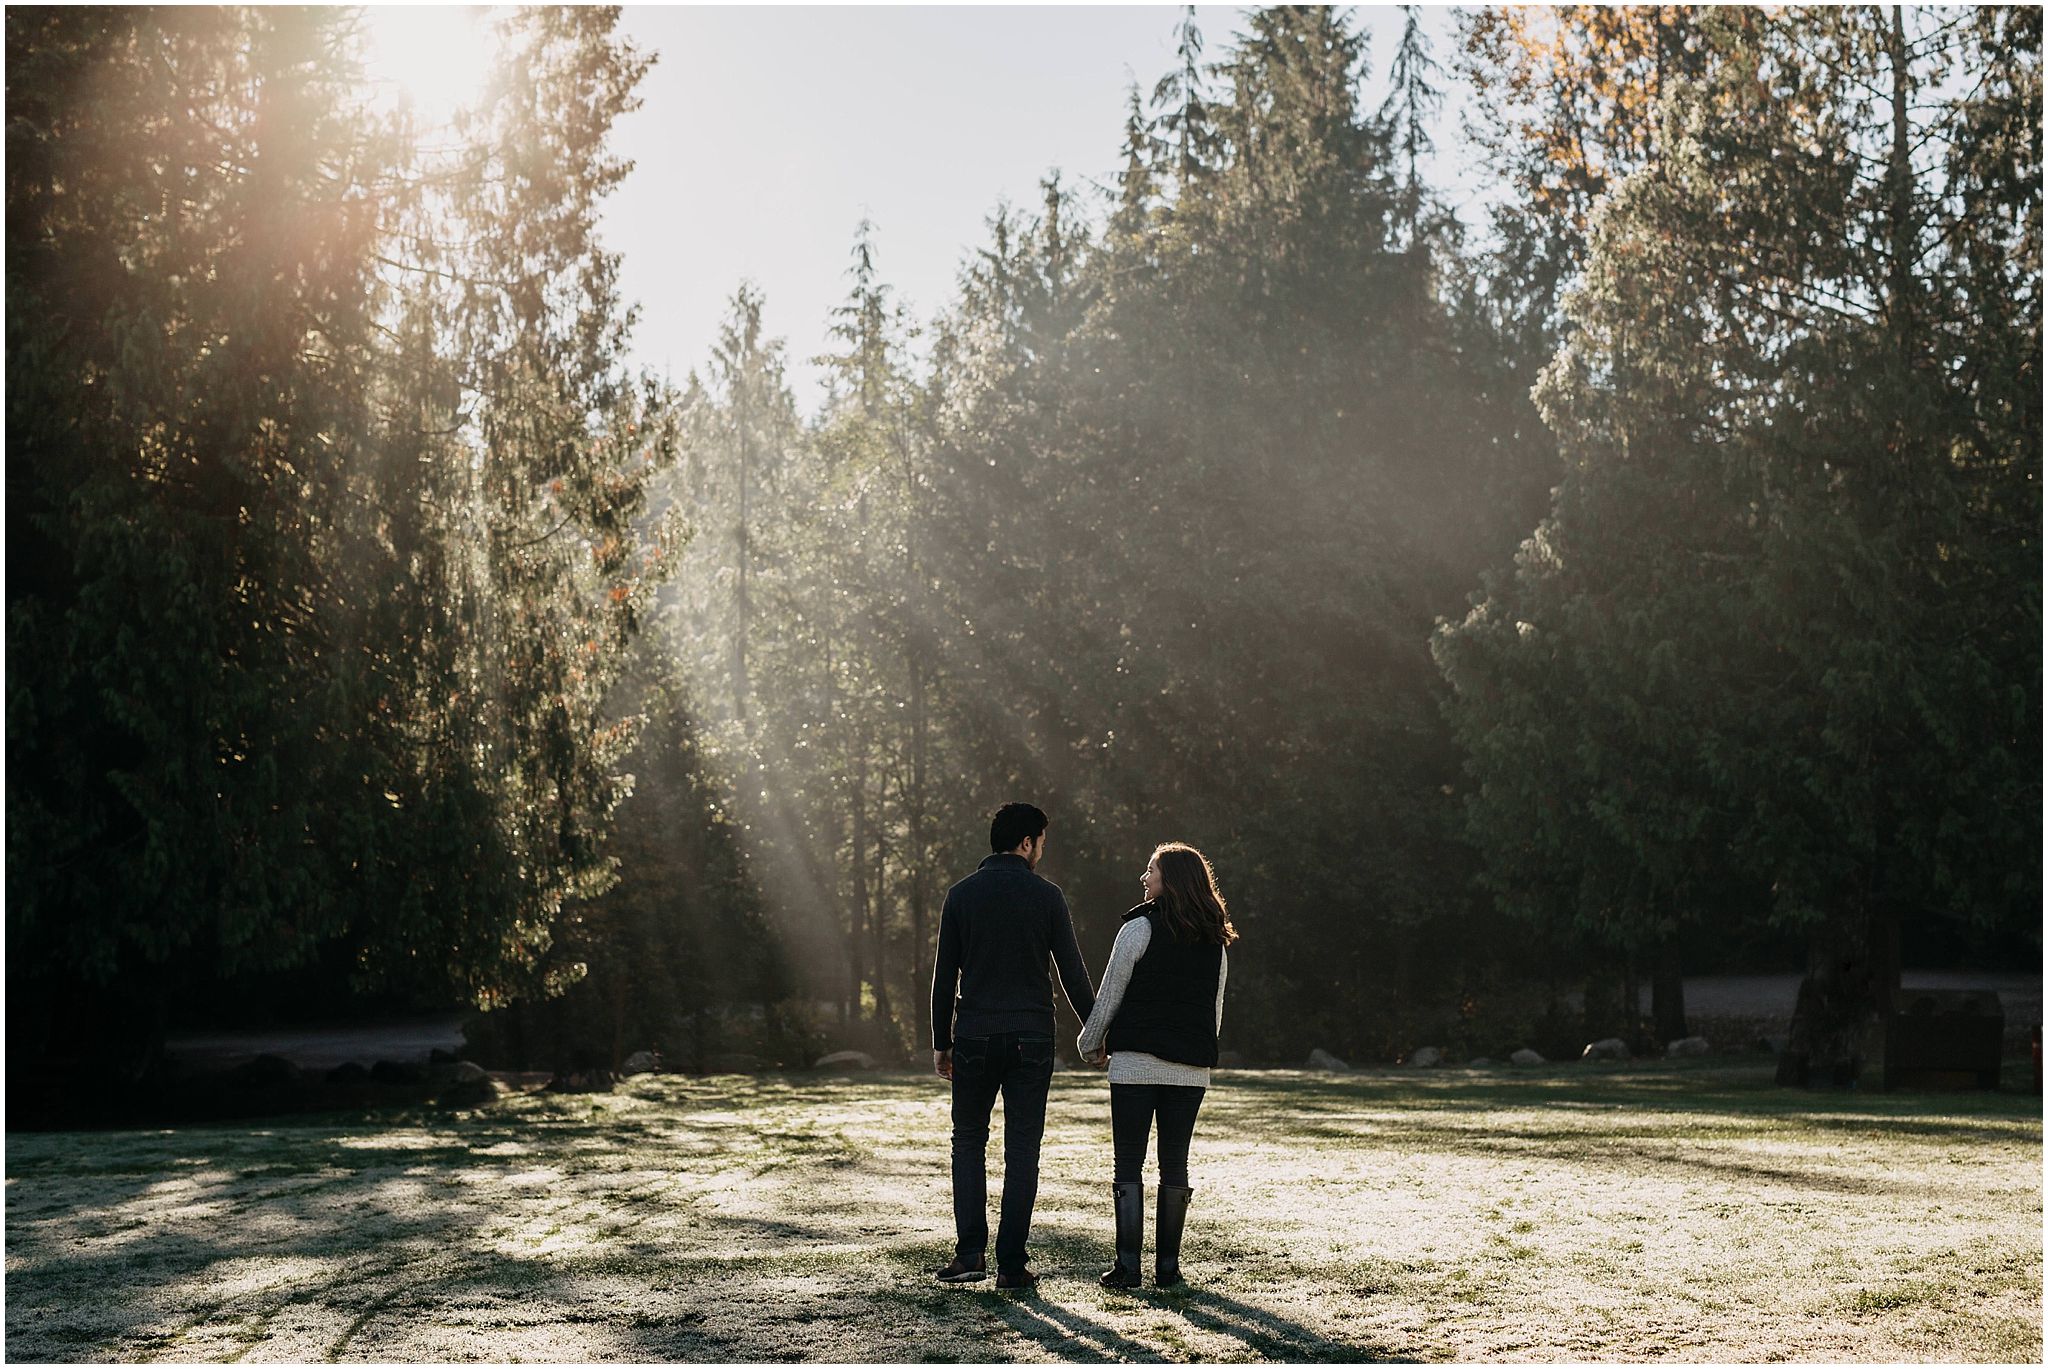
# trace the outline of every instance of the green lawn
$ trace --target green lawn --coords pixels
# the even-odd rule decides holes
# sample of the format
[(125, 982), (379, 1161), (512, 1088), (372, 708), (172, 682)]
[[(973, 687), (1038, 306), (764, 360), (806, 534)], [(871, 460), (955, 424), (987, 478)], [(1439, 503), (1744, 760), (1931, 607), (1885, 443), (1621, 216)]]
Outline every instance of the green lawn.
[(2042, 1353), (2042, 1159), (2039, 1099), (2020, 1095), (1812, 1095), (1772, 1089), (1765, 1069), (1558, 1067), (1532, 1072), (1219, 1073), (1196, 1137), (1185, 1291), (1108, 1293), (1095, 1286), (1110, 1235), (1107, 1087), (1095, 1072), (1056, 1077), (1033, 1248), (1041, 1289), (1027, 1297), (935, 1286), (923, 1273), (950, 1253), (944, 1084), (933, 1077), (642, 1077), (607, 1098), (514, 1097), (491, 1110), (135, 1132), (8, 1135), (6, 1139), (6, 1356), (11, 1360), (589, 1360), (1394, 1359), (2039, 1360)]

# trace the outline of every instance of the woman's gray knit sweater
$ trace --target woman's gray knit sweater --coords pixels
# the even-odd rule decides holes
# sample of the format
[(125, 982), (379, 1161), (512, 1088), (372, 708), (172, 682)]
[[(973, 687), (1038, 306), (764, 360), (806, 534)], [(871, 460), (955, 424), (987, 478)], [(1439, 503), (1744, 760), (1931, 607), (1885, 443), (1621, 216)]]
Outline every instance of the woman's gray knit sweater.
[[(1149, 917), (1135, 917), (1124, 924), (1115, 941), (1091, 1013), (1076, 1043), (1084, 1058), (1102, 1047), (1108, 1030), (1125, 995), (1135, 964), (1149, 948), (1153, 926)], [(1206, 1067), (1169, 1061), (1144, 1052), (1124, 1050), (1111, 1053), (1108, 1072), (1110, 1083), (1208, 1087), (1212, 1072)], [(1216, 1027), (1220, 1035), (1228, 959), (1226, 947), (1219, 964), (1215, 1005)]]

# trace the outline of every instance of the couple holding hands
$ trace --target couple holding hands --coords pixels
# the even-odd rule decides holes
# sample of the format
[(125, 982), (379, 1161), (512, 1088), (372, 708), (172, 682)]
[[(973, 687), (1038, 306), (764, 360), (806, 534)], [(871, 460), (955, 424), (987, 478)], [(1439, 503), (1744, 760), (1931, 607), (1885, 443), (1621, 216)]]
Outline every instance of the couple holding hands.
[(953, 1261), (933, 1273), (943, 1283), (967, 1283), (987, 1277), (986, 1147), (994, 1101), (1003, 1098), (1005, 1151), (1001, 1214), (995, 1244), (998, 1289), (1027, 1289), (1035, 1284), (1026, 1253), (1053, 1061), (1054, 1010), (1048, 964), (1056, 965), (1062, 989), (1085, 1025), (1077, 1044), (1083, 1059), (1109, 1071), (1114, 1162), (1115, 1264), (1099, 1278), (1107, 1288), (1139, 1286), (1144, 1223), (1143, 1161), (1156, 1117), (1159, 1178), (1156, 1215), (1155, 1285), (1180, 1284), (1179, 1253), (1190, 1197), (1187, 1162), (1194, 1125), (1217, 1055), (1229, 943), (1237, 938), (1206, 858), (1184, 843), (1166, 843), (1155, 849), (1142, 877), (1145, 901), (1126, 913), (1098, 993), (1092, 990), (1062, 891), (1034, 872), (1045, 850), (1047, 817), (1031, 804), (1011, 803), (997, 811), (991, 825), (992, 855), (948, 893), (942, 913), (933, 986), (932, 1017), (936, 1071), (951, 1082), (951, 1168), (956, 1245)]

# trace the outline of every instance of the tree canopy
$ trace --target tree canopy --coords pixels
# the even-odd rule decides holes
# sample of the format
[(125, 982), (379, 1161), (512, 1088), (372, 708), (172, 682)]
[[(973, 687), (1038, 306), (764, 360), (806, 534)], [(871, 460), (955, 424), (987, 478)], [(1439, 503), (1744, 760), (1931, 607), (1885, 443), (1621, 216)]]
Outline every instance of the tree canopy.
[[(1214, 857), (1245, 939), (1232, 974), (1232, 1039), (1253, 1054), (1390, 1056), (1447, 1031), (1494, 1048), (1531, 1024), (1502, 986), (1657, 981), (1657, 1035), (1682, 1031), (1681, 970), (1702, 945), (1805, 944), (1811, 983), (1792, 1054), (1807, 1079), (1854, 1077), (1861, 1024), (1897, 980), (1902, 939), (2038, 936), (2040, 845), (2040, 13), (2022, 9), (1493, 8), (1467, 13), (1444, 60), (1413, 9), (1387, 37), (1387, 96), (1366, 108), (1369, 32), (1342, 9), (1258, 8), (1219, 50), (1185, 10), (1167, 71), (1132, 88), (1107, 185), (1049, 171), (1027, 205), (994, 205), (942, 308), (913, 318), (890, 288), (888, 224), (854, 228), (819, 413), (805, 418), (756, 284), (737, 281), (716, 346), (675, 390), (626, 364), (635, 313), (597, 229), (605, 196), (629, 172), (607, 143), (649, 67), (605, 8), (520, 10), (497, 21), (495, 75), (444, 131), (367, 98), (358, 12), (12, 8), (8, 13), (9, 988), (31, 1052), (110, 1006), (145, 1038), (178, 1002), (280, 974), (498, 1010), (488, 1048), (579, 1067), (649, 1045), (702, 1062), (728, 1045), (711, 1020), (773, 998), (747, 1042), (800, 1056), (820, 1002), (844, 1041), (899, 1058), (923, 1040), (937, 908), (1000, 802), (1025, 797), (1051, 812), (1054, 864), (1098, 963), (1154, 842), (1187, 839)], [(1463, 222), (1426, 175), (1450, 81), (1467, 85), (1475, 145), (1503, 188), (1483, 223)]]

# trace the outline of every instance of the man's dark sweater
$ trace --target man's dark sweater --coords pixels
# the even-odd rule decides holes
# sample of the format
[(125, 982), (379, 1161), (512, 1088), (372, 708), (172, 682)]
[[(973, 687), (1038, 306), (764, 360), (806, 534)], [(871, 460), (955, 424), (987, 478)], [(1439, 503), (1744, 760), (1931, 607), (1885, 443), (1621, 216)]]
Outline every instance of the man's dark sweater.
[(998, 853), (985, 859), (976, 872), (949, 890), (942, 912), (932, 994), (934, 1050), (950, 1050), (955, 1036), (976, 1037), (1012, 1032), (1054, 1033), (1055, 1015), (1047, 960), (1056, 962), (1063, 992), (1083, 1022), (1093, 1009), (1094, 995), (1076, 939), (1070, 912), (1059, 887), (1035, 874), (1022, 856)]

